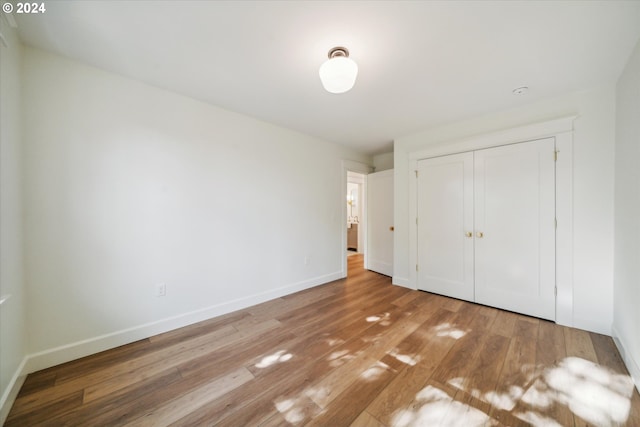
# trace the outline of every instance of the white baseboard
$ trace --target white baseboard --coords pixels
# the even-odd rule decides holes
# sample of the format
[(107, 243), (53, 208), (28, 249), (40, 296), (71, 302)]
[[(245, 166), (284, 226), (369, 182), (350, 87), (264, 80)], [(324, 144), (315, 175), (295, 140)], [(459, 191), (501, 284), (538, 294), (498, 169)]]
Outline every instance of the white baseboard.
[(416, 288), (412, 286), (409, 279), (407, 278), (403, 278), (395, 276), (393, 276), (392, 279), (392, 284), (400, 286), (414, 290), (416, 290)]
[(4, 391), (0, 400), (0, 425), (4, 424), (12, 406), (26, 378), (25, 368), (27, 361), (27, 357), (24, 357), (22, 361), (16, 370), (7, 387)]
[(628, 351), (617, 330), (614, 325), (612, 328), (612, 335), (616, 346), (635, 384), (636, 389), (640, 392), (640, 368), (636, 361), (634, 360), (632, 355)]
[(270, 300), (336, 280), (341, 278), (341, 272), (335, 272), (271, 290), (234, 300), (145, 324), (65, 345), (28, 355), (23, 371), (27, 374), (126, 344), (172, 330), (245, 308)]

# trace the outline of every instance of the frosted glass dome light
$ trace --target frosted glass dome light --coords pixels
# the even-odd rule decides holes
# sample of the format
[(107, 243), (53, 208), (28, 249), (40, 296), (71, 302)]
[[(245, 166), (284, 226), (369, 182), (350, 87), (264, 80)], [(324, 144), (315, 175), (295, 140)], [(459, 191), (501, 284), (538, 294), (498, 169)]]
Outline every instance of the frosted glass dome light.
[(358, 66), (353, 60), (349, 58), (349, 53), (347, 49), (343, 47), (337, 47), (330, 50), (328, 54), (329, 59), (322, 64), (319, 70), (319, 75), (324, 88), (329, 92), (337, 94), (347, 92), (354, 86), (358, 71)]

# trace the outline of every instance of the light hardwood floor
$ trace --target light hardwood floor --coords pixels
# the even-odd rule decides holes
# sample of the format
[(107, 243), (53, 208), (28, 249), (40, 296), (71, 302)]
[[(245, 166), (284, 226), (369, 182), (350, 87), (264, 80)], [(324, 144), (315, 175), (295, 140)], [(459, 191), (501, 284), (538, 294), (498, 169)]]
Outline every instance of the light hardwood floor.
[(60, 425), (81, 426), (125, 425), (148, 426), (256, 426), (312, 425), (317, 426), (388, 426), (559, 425), (563, 426), (610, 425), (640, 426), (640, 401), (611, 338), (496, 309), (390, 285), (390, 278), (362, 269), (362, 255), (349, 257), (348, 278), (29, 375), (7, 419), (6, 426)]

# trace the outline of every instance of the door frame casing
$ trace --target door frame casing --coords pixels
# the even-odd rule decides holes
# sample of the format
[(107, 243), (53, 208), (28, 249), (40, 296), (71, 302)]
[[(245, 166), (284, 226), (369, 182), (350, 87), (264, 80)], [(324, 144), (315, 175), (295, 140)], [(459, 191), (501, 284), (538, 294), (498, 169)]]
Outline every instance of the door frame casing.
[[(435, 144), (425, 149), (413, 152), (409, 156), (409, 213), (411, 217), (409, 223), (409, 244), (410, 266), (417, 266), (417, 186), (415, 174), (419, 160), (440, 156), (496, 147), (546, 138), (554, 138), (558, 155), (556, 165), (556, 218), (557, 222), (556, 237), (556, 323), (572, 327), (573, 321), (573, 256), (572, 241), (573, 237), (572, 192), (573, 188), (572, 177), (572, 165), (573, 123), (577, 116), (570, 116), (557, 119), (480, 135), (473, 137)], [(409, 286), (417, 290), (417, 273), (415, 268), (409, 268)]]

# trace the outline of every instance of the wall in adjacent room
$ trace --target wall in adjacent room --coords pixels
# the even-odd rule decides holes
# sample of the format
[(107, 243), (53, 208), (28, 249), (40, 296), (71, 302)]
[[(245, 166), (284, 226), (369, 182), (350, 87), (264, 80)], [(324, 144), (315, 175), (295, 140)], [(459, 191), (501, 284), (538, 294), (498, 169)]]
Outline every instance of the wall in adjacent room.
[(21, 65), (21, 47), (16, 33), (0, 15), (0, 31), (7, 46), (0, 42), (0, 236), (0, 302), (0, 425), (4, 421), (17, 390), (21, 384), (21, 365), (25, 359), (26, 345), (25, 312), (23, 261), (22, 180), (21, 108), (20, 79)]
[(395, 139), (394, 151), (395, 187), (394, 282), (407, 285), (409, 276), (409, 223), (411, 215), (409, 211), (409, 180), (413, 173), (409, 171), (409, 154), (431, 145), (468, 138), (477, 135), (573, 115), (578, 116), (574, 122), (573, 143), (573, 189), (572, 193), (573, 213), (573, 267), (573, 326), (610, 335), (613, 316), (613, 196), (615, 117), (615, 91), (613, 85), (600, 87), (530, 104), (514, 109), (429, 129), (419, 133)]
[[(26, 276), (28, 285), (30, 370), (46, 366), (339, 278), (341, 273), (344, 191), (342, 181), (342, 159), (371, 164), (371, 158), (331, 143), (215, 107), (32, 48), (24, 48), (25, 153), (25, 208)], [(157, 284), (166, 284), (166, 297), (155, 296)]]
[(640, 128), (640, 43), (639, 41), (617, 84), (615, 164), (615, 234), (614, 303), (613, 307), (614, 317), (613, 335), (629, 370), (634, 378), (636, 385), (640, 390), (640, 304)]
[(379, 172), (390, 169), (393, 169), (394, 165), (394, 156), (393, 152), (387, 153), (380, 154), (373, 156), (373, 164), (375, 172)]

